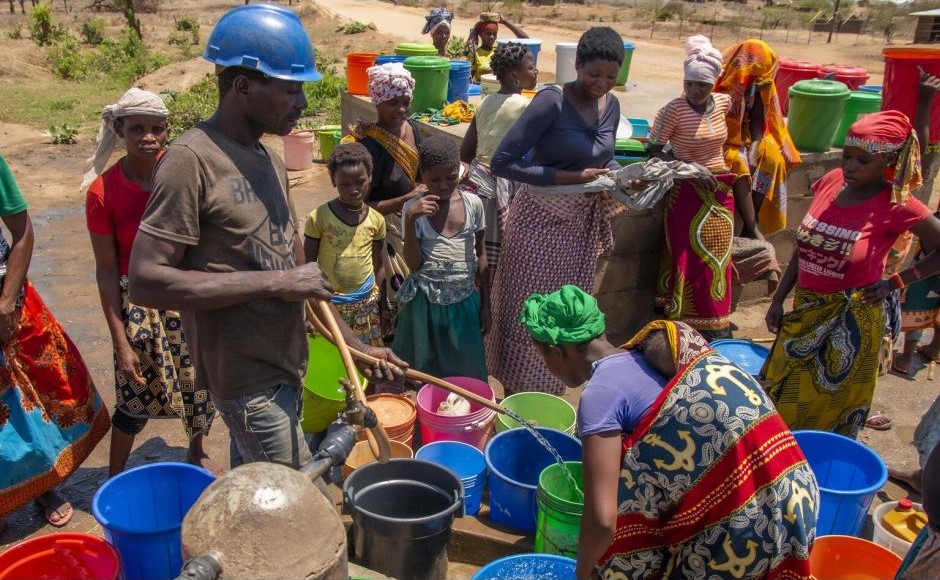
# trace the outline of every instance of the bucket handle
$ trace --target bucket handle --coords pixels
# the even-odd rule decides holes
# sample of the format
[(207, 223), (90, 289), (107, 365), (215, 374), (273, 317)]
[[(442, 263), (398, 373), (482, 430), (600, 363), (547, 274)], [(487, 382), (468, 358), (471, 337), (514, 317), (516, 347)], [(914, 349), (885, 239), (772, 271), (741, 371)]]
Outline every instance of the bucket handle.
[(486, 426), (486, 422), (481, 420), (482, 421), (477, 421), (463, 427), (464, 433), (469, 433), (473, 431), (478, 431), (482, 429)]
[(343, 489), (343, 503), (341, 509), (341, 515), (351, 515), (352, 512), (351, 507), (352, 499), (355, 495), (354, 486), (349, 486)]
[(466, 516), (466, 503), (464, 495), (462, 493), (463, 489), (463, 485), (461, 482), (460, 490), (454, 490), (455, 503), (459, 502), (459, 509), (455, 512), (455, 516), (462, 518)]

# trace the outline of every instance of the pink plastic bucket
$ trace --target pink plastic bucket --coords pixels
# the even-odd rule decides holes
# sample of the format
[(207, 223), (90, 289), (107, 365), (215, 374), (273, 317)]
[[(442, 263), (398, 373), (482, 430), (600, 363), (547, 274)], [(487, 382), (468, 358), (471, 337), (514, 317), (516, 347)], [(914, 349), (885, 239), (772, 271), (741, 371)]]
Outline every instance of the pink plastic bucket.
[[(495, 412), (474, 402), (470, 402), (470, 413), (462, 416), (451, 416), (438, 414), (437, 411), (441, 403), (446, 400), (449, 392), (432, 385), (424, 385), (417, 394), (417, 406), (423, 445), (437, 441), (456, 441), (472, 445), (483, 451), (490, 432), (490, 428), (495, 416)], [(491, 387), (486, 383), (477, 379), (465, 377), (450, 377), (445, 380), (494, 402), (495, 394)]]

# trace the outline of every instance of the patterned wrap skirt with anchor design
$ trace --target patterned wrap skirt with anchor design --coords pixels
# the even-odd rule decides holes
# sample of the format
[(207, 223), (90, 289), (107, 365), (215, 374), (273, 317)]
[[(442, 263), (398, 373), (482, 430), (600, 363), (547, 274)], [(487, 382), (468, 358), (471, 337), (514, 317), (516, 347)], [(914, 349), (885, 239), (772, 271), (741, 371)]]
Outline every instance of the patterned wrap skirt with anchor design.
[(869, 304), (859, 300), (858, 291), (851, 290), (826, 294), (821, 294), (797, 288), (794, 298), (794, 309), (784, 315), (770, 354), (761, 372), (765, 388), (789, 427), (794, 430), (825, 430), (855, 438), (867, 419), (875, 390), (882, 339), (886, 330), (886, 309), (883, 303)]
[(119, 370), (115, 355), (116, 408), (131, 417), (150, 418), (180, 418), (183, 422), (187, 438), (191, 439), (199, 434), (208, 434), (215, 411), (208, 390), (198, 384), (193, 364), (183, 332), (180, 316), (177, 312), (143, 308), (129, 302), (127, 277), (122, 275), (121, 282), (122, 308), (128, 340), (140, 361), (140, 373), (147, 382), (142, 384), (127, 380)]
[(712, 189), (690, 179), (681, 180), (667, 197), (665, 215), (665, 243), (656, 300), (665, 310), (666, 318), (673, 320), (681, 320), (700, 331), (719, 334), (727, 331), (730, 325), (732, 272), (731, 259), (733, 232), (734, 199), (731, 187), (735, 177), (732, 173), (716, 174), (717, 185)]
[(632, 433), (623, 438), (621, 474), (618, 484), (618, 514), (614, 540), (598, 564), (603, 580), (723, 578), (811, 579), (809, 556), (816, 531), (816, 515), (819, 503), (818, 484), (800, 448), (757, 381), (709, 347), (701, 335), (683, 323), (656, 320), (623, 347), (634, 348), (653, 330), (664, 330), (678, 370)]

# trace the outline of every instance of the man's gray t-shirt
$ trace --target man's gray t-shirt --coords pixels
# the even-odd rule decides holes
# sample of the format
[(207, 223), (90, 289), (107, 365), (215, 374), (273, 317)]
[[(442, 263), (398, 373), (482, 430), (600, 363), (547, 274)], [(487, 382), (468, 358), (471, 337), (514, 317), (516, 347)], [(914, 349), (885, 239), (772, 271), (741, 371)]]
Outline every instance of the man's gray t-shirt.
[[(222, 273), (289, 269), (295, 267), (294, 242), (298, 231), (294, 211), (287, 194), (287, 179), (283, 163), (277, 156), (242, 146), (203, 123), (181, 135), (167, 150), (154, 170), (151, 195), (139, 230), (158, 238), (187, 245), (180, 269)], [(302, 302), (270, 298), (255, 300), (220, 309), (182, 312), (184, 326), (199, 381), (204, 383), (213, 395), (225, 399), (250, 394), (281, 383), (299, 385), (306, 366), (307, 354)]]

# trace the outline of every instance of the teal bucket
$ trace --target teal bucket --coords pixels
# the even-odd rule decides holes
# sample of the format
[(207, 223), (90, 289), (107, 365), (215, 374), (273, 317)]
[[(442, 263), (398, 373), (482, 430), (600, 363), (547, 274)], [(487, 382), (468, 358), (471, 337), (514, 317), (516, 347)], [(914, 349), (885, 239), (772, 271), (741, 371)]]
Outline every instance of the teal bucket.
[[(545, 468), (540, 474), (536, 497), (538, 511), (535, 544), (536, 552), (577, 558), (579, 533), (583, 511), (583, 499), (578, 497), (569, 480), (564, 474), (560, 465), (555, 463)], [(581, 461), (566, 461), (565, 466), (583, 492), (582, 465)]]

